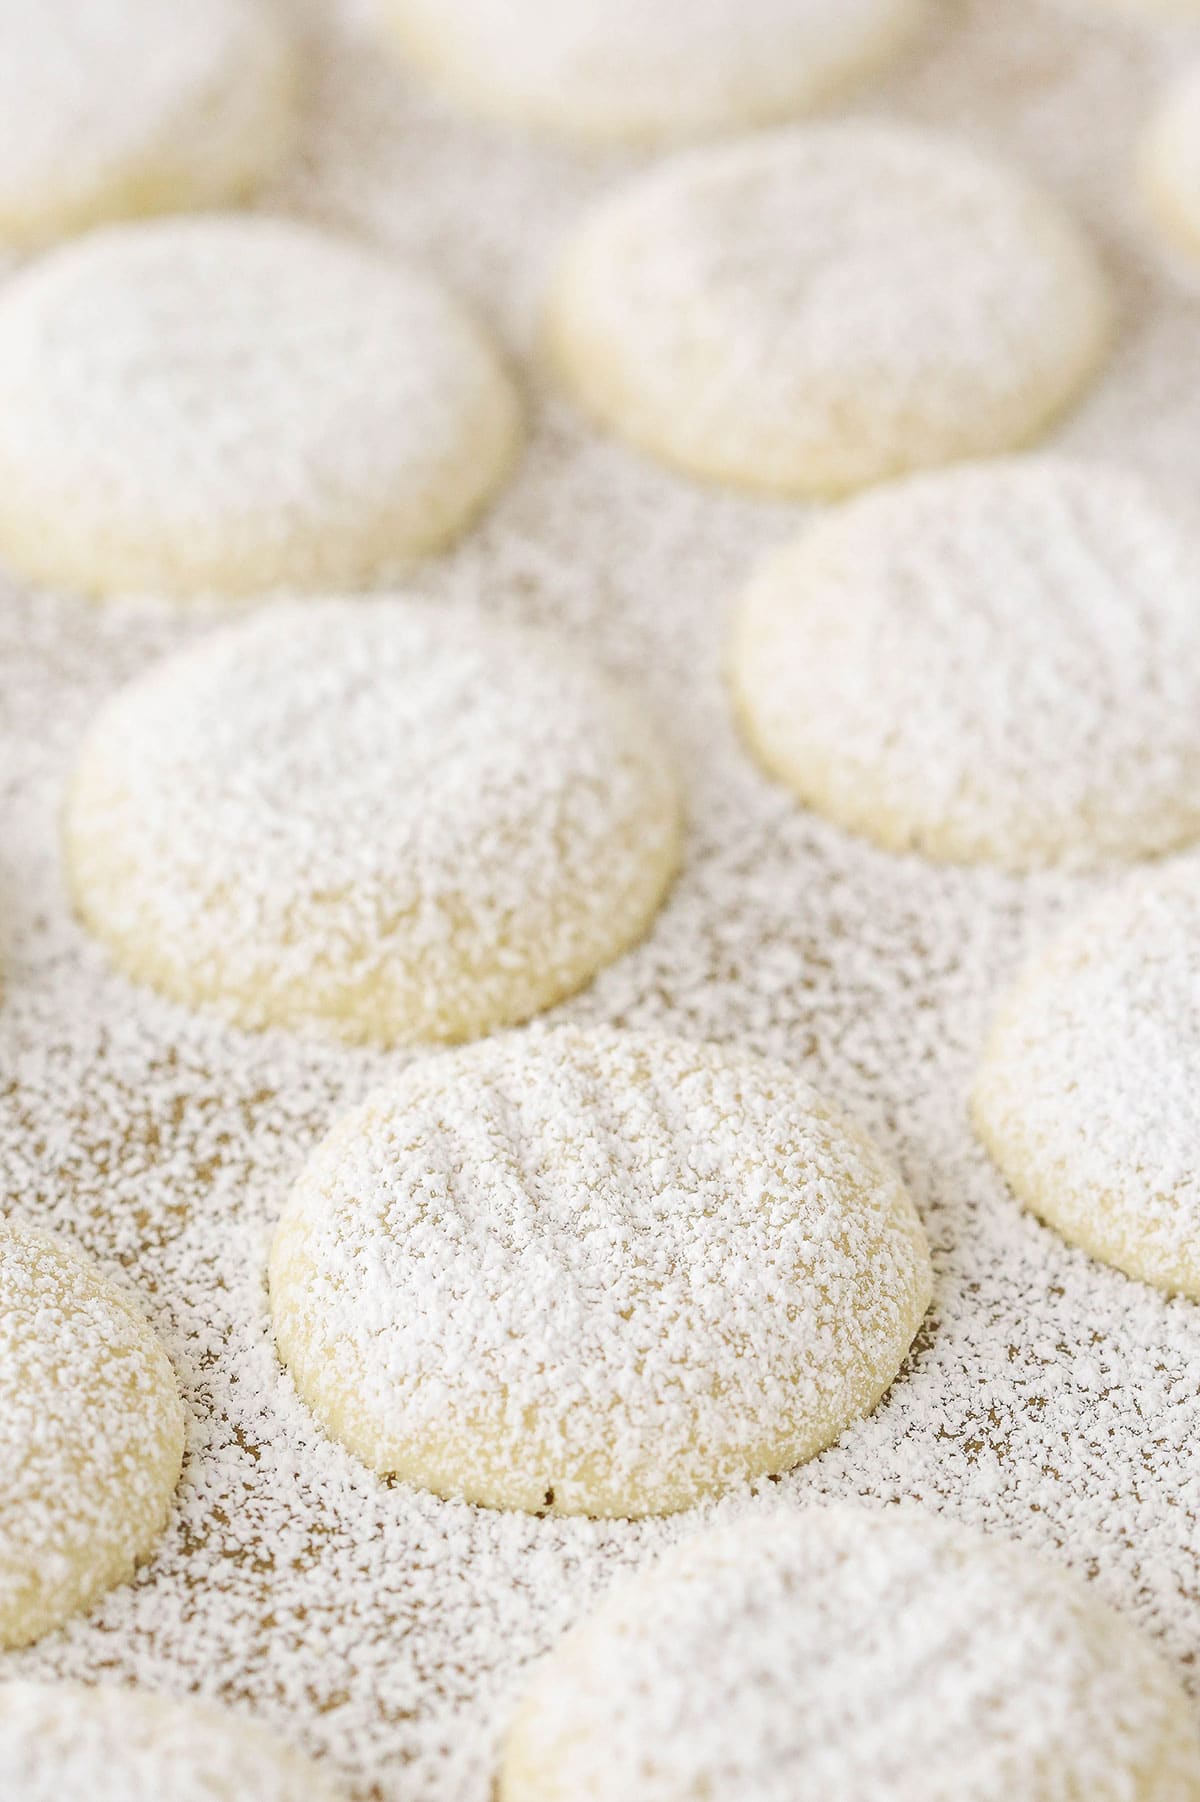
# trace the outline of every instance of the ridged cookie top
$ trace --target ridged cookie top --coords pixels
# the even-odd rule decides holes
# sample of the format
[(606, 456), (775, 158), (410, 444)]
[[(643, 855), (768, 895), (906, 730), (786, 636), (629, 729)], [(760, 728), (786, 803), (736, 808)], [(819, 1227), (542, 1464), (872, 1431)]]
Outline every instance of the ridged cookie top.
[(342, 1793), (318, 1769), (258, 1726), (217, 1709), (128, 1688), (12, 1682), (0, 1683), (0, 1792), (7, 1802), (183, 1802), (335, 1802)]
[(1051, 864), (1083, 866), (1162, 853), (1200, 835), (1200, 535), (1182, 512), (1137, 478), (1103, 466), (1033, 457), (912, 478), (849, 503), (764, 562), (741, 600), (730, 660), (735, 702), (749, 740), (765, 764), (817, 810), (887, 846), (962, 862), (991, 861), (1016, 870)]
[(1031, 965), (1001, 1009), (981, 1065), (974, 1093), (974, 1117), (990, 1150), (1022, 1199), (1070, 1241), (1138, 1278), (1200, 1298), (1200, 1164), (1197, 1157), (1197, 1095), (1200, 1091), (1200, 860), (1190, 857), (1135, 877), (1082, 913)]
[(1082, 1587), (1018, 1549), (908, 1508), (883, 1514), (841, 1506), (747, 1521), (685, 1542), (654, 1569), (627, 1581), (559, 1645), (535, 1677), (508, 1739), (499, 1790), (502, 1802), (704, 1802), (793, 1802), (800, 1796), (848, 1802), (1155, 1802), (1195, 1802), (1200, 1793), (1200, 1739), (1187, 1696), (1152, 1646)]
[(67, 851), (78, 908), (127, 972), (193, 1005), (213, 1004), (243, 1026), (308, 1024), (379, 1042), (464, 1038), (530, 1014), (577, 988), (645, 931), (677, 866), (680, 804), (674, 775), (656, 733), (633, 701), (547, 636), (425, 601), (364, 599), (280, 605), (183, 650), (116, 696), (98, 717), (84, 748), (68, 805)]
[(875, 1403), (896, 1374), (930, 1298), (929, 1258), (916, 1213), (897, 1175), (867, 1141), (787, 1069), (737, 1051), (605, 1029), (513, 1035), (415, 1065), (336, 1127), (297, 1181), (276, 1234), (269, 1277), (277, 1342), (299, 1390), (328, 1429), (377, 1469), (489, 1505), (613, 1516), (671, 1511), (746, 1477), (784, 1470), (817, 1451)]

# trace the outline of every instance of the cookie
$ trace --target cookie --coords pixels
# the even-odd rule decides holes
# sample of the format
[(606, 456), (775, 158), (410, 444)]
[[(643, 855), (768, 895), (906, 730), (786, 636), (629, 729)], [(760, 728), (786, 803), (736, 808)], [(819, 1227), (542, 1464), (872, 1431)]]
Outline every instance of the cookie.
[(376, 1471), (490, 1507), (610, 1517), (664, 1513), (809, 1458), (874, 1408), (897, 1374), (930, 1299), (930, 1260), (916, 1212), (896, 1173), (864, 1137), (787, 1069), (744, 1052), (603, 1027), (506, 1036), (416, 1064), (336, 1126), (298, 1178), (276, 1232), (270, 1260), (270, 1296), (277, 1346), (299, 1392), (326, 1430)]
[(694, 0), (686, 9), (626, 0), (400, 0), (385, 0), (385, 16), (405, 57), (452, 97), (483, 116), (574, 137), (641, 144), (762, 125), (800, 113), (847, 89), (890, 59), (927, 16), (926, 0)]
[(0, 1684), (0, 1792), (7, 1802), (63, 1802), (63, 1798), (88, 1798), (88, 1802), (236, 1802), (334, 1802), (341, 1793), (316, 1767), (262, 1729), (224, 1710), (128, 1688), (14, 1681)]
[(1154, 1647), (1081, 1584), (1019, 1548), (907, 1507), (882, 1513), (842, 1505), (753, 1518), (692, 1538), (612, 1592), (535, 1673), (507, 1737), (499, 1782), (499, 1802), (699, 1802), (722, 1797), (788, 1802), (799, 1796), (853, 1802), (1064, 1802), (1190, 1802), (1200, 1791), (1200, 1737), (1186, 1692)]
[(161, 0), (7, 0), (0, 12), (0, 242), (25, 247), (111, 219), (216, 206), (247, 196), (276, 171), (290, 149), (297, 121), (299, 74), (295, 50), (276, 10), (255, 0), (205, 0), (203, 5), (172, 6)]
[(165, 1525), (180, 1472), (184, 1445), (184, 1415), (172, 1368), (155, 1334), (133, 1306), (64, 1241), (0, 1218), (0, 1469), (4, 1474), (0, 1530), (0, 1649), (27, 1644), (93, 1604), (153, 1552)]
[(598, 206), (570, 241), (552, 284), (545, 327), (549, 357), (585, 411), (642, 449), (693, 476), (783, 495), (830, 496), (919, 467), (1008, 450), (1035, 438), (1081, 391), (1106, 350), (1110, 319), (1107, 284), (1089, 248), (1053, 201), (1022, 176), (945, 136), (905, 126), (856, 122), (798, 128), (681, 155), (644, 174)]
[(1002, 1006), (983, 1056), (973, 1095), (973, 1118), (985, 1145), (1020, 1199), (1070, 1243), (1140, 1280), (1200, 1299), (1200, 1195), (1194, 1098), (1200, 1077), (1200, 860), (1191, 856), (1137, 875), (1085, 911), (1032, 963)]
[(1052, 864), (1081, 867), (1159, 854), (1200, 836), (1200, 532), (1146, 482), (1115, 469), (1054, 458), (1027, 458), (914, 476), (846, 503), (763, 563), (740, 600), (729, 668), (736, 712), (754, 755), (809, 806), (890, 850), (914, 850), (951, 862), (992, 862), (1018, 871)]
[(378, 1044), (461, 1040), (528, 1017), (579, 988), (645, 934), (680, 859), (680, 797), (667, 752), (635, 701), (548, 637), (422, 600), (361, 600), (283, 604), (191, 644), (115, 695), (90, 730), (72, 784), (64, 822), (67, 869), (78, 912), (127, 975), (193, 1007), (212, 1007), (241, 1027), (294, 1026)]
[(0, 555), (28, 579), (100, 596), (129, 590), (181, 597), (366, 586), (388, 567), (441, 548), (468, 524), (511, 468), (520, 434), (518, 401), (480, 329), (439, 285), (380, 251), (322, 229), (280, 219), (218, 215), (113, 227), (51, 253), (0, 291)]
[(1178, 79), (1160, 105), (1142, 142), (1140, 171), (1147, 207), (1167, 246), (1189, 271), (1200, 276), (1200, 64)]

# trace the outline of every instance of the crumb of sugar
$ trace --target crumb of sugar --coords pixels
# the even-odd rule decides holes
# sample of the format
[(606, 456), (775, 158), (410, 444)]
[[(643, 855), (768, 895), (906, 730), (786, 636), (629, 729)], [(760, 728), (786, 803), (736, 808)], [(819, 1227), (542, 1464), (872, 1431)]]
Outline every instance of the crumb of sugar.
[[(189, 1401), (190, 1452), (173, 1520), (154, 1565), (64, 1632), (0, 1662), (3, 1675), (121, 1679), (233, 1701), (327, 1758), (357, 1802), (489, 1802), (497, 1743), (529, 1667), (619, 1574), (706, 1521), (734, 1521), (819, 1498), (910, 1499), (1023, 1540), (1073, 1567), (1156, 1639), (1194, 1691), (1200, 1620), (1200, 1364), (1195, 1305), (1167, 1299), (1072, 1250), (1018, 1208), (971, 1132), (966, 1101), (995, 1003), (1024, 958), (1095, 891), (1083, 878), (943, 868), (878, 852), (805, 813), (738, 748), (720, 671), (729, 611), (755, 560), (797, 533), (800, 511), (695, 488), (586, 433), (567, 408), (538, 390), (529, 459), (480, 531), (421, 579), (432, 592), (567, 634), (584, 654), (647, 693), (687, 776), (690, 842), (680, 883), (649, 939), (555, 1016), (709, 1037), (781, 1059), (857, 1118), (900, 1163), (933, 1244), (938, 1296), (900, 1393), (803, 1469), (675, 1519), (630, 1524), (491, 1513), (380, 1482), (324, 1436), (278, 1370), (263, 1281), (272, 1230), (300, 1165), (336, 1117), (400, 1071), (406, 1058), (272, 1034), (239, 1035), (126, 985), (71, 919), (59, 862), (59, 808), (89, 721), (113, 689), (213, 620), (149, 605), (100, 611), (6, 587), (0, 595), (0, 1142), (8, 1210), (68, 1232), (128, 1274), (167, 1344)], [(1121, 457), (1200, 494), (1194, 450), (1200, 430), (1200, 315), (1139, 264), (1114, 212), (1131, 139), (1167, 67), (1136, 34), (1087, 33), (1027, 1), (959, 0), (951, 29), (886, 94), (888, 108), (931, 124), (953, 117), (993, 147), (1062, 179), (1073, 204), (1112, 235), (1130, 322), (1109, 380), (1064, 432), (1074, 454)], [(615, 170), (466, 126), (408, 88), (373, 42), (325, 28), (304, 156), (270, 203), (357, 228), (438, 267), (524, 345), (556, 243)]]

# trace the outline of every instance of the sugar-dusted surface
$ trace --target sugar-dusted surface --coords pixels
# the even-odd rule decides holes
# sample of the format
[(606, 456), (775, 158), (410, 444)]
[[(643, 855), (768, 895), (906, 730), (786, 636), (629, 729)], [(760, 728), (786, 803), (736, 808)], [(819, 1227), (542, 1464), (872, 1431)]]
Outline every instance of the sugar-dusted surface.
[(972, 1104), (981, 1134), (1019, 1195), (1067, 1239), (1142, 1279), (1200, 1300), (1200, 1176), (1196, 1145), (1197, 1089), (1200, 1084), (1200, 858), (1190, 855), (1139, 873), (1071, 922), (1050, 947), (1037, 955), (1001, 1008), (981, 1066)]
[(712, 1796), (787, 1802), (802, 1794), (858, 1802), (1157, 1802), (1194, 1802), (1200, 1794), (1200, 1728), (1178, 1681), (1147, 1641), (1088, 1591), (1014, 1545), (957, 1527), (913, 1507), (872, 1514), (850, 1506), (770, 1516), (698, 1537), (617, 1589), (536, 1672), (504, 1750), (501, 1802), (698, 1802)]
[(1200, 532), (1185, 508), (1165, 506), (1151, 485), (1091, 460), (1030, 456), (929, 473), (868, 492), (764, 561), (739, 603), (729, 659), (738, 715), (763, 765), (823, 814), (885, 846), (963, 862), (991, 861), (1013, 870), (1059, 864), (1077, 869), (1161, 854), (1200, 837)]
[(310, 1762), (240, 1715), (112, 1685), (82, 1687), (71, 1684), (18, 1682), (0, 1686), (0, 1791), (13, 1802), (60, 1802), (61, 1797), (87, 1797), (90, 1802), (242, 1802), (340, 1802), (340, 1794)]
[(897, 1176), (863, 1135), (782, 1064), (664, 1034), (569, 1029), (495, 1037), (449, 1058), (423, 1059), (337, 1124), (294, 1184), (273, 1242), (268, 1278), (276, 1343), (298, 1389), (320, 1422), (375, 1470), (492, 1506), (608, 1518), (673, 1512), (750, 1477), (789, 1471), (874, 1407), (907, 1355), (930, 1299), (930, 1255), (912, 1204)]
[(415, 597), (357, 597), (267, 608), (186, 648), (119, 692), (90, 733), (73, 780), (64, 825), (69, 876), (80, 914), (127, 973), (181, 1002), (214, 1008), (240, 1027), (313, 1025), (348, 1040), (382, 1045), (463, 1039), (522, 1020), (572, 993), (644, 934), (679, 863), (679, 790), (670, 760), (643, 709), (548, 634), (500, 626), (485, 612)]
[[(560, 629), (614, 673), (638, 680), (669, 725), (690, 783), (691, 834), (683, 878), (648, 943), (562, 1014), (711, 1036), (781, 1057), (858, 1117), (900, 1161), (930, 1231), (938, 1277), (933, 1315), (906, 1374), (881, 1410), (793, 1478), (730, 1496), (704, 1520), (822, 1495), (914, 1498), (1008, 1532), (1070, 1563), (1151, 1632), (1200, 1695), (1193, 1654), (1200, 1632), (1199, 1315), (1069, 1250), (1015, 1205), (969, 1132), (966, 1097), (998, 990), (1092, 884), (935, 869), (868, 850), (799, 811), (737, 748), (719, 671), (731, 602), (756, 556), (795, 533), (801, 510), (740, 502), (675, 480), (593, 435), (532, 380), (536, 428), (527, 462), (479, 533), (423, 576), (422, 586)], [(245, 1701), (349, 1773), (356, 1802), (487, 1802), (495, 1742), (525, 1668), (621, 1569), (698, 1524), (695, 1516), (637, 1528), (490, 1515), (381, 1485), (321, 1437), (278, 1376), (268, 1338), (263, 1272), (271, 1230), (297, 1168), (336, 1114), (400, 1067), (401, 1059), (228, 1033), (134, 993), (68, 920), (56, 839), (64, 783), (92, 714), (118, 681), (203, 624), (151, 606), (104, 610), (6, 590), (0, 602), (0, 1070), (0, 1137), (8, 1203), (128, 1268), (176, 1360), (192, 1409), (190, 1452), (177, 1517), (155, 1566), (61, 1636), (5, 1661), (4, 1672), (137, 1677)], [(1125, 457), (1200, 507), (1200, 311), (1163, 277), (1137, 209), (1131, 163), (1141, 125), (1179, 51), (1176, 42), (1024, 5), (949, 1), (927, 52), (876, 107), (969, 132), (1058, 187), (1106, 243), (1119, 277), (1124, 329), (1111, 370), (1058, 440), (1078, 453)], [(458, 123), (417, 97), (372, 48), (348, 40), (329, 50), (300, 167), (276, 203), (364, 229), (434, 262), (524, 352), (553, 250), (583, 204), (631, 166), (562, 156)]]

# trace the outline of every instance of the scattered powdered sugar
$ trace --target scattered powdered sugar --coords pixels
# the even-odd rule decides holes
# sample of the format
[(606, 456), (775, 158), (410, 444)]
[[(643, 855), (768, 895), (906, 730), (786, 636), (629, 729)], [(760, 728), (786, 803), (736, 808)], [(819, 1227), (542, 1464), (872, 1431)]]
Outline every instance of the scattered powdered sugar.
[[(689, 485), (589, 433), (529, 364), (536, 430), (516, 480), (478, 532), (421, 577), (432, 594), (556, 631), (651, 702), (687, 778), (688, 833), (682, 877), (649, 937), (555, 1017), (712, 1038), (779, 1058), (859, 1120), (897, 1160), (928, 1228), (936, 1269), (934, 1310), (887, 1402), (804, 1468), (679, 1517), (631, 1524), (492, 1513), (379, 1481), (324, 1435), (278, 1371), (263, 1282), (271, 1234), (301, 1165), (338, 1116), (405, 1069), (407, 1059), (280, 1033), (240, 1034), (127, 985), (70, 917), (59, 858), (62, 800), (92, 718), (116, 687), (213, 619), (146, 605), (99, 609), (6, 587), (0, 595), (0, 1143), (6, 1208), (66, 1232), (125, 1271), (168, 1347), (189, 1401), (189, 1454), (174, 1516), (153, 1565), (62, 1632), (0, 1662), (4, 1675), (112, 1679), (235, 1702), (327, 1759), (355, 1802), (488, 1802), (499, 1736), (530, 1666), (618, 1575), (710, 1519), (736, 1521), (825, 1496), (915, 1502), (1018, 1538), (1071, 1565), (1172, 1657), (1194, 1690), (1200, 1622), (1200, 1341), (1195, 1304), (1169, 1300), (1072, 1250), (1017, 1205), (969, 1128), (968, 1095), (997, 999), (1027, 956), (1093, 893), (1083, 879), (950, 868), (876, 851), (802, 810), (738, 748), (721, 671), (731, 607), (760, 556), (797, 535), (804, 513)], [(954, 128), (1051, 179), (1108, 245), (1125, 312), (1112, 372), (1061, 435), (1072, 454), (1117, 457), (1176, 484), (1199, 505), (1200, 314), (1165, 280), (1127, 202), (1133, 147), (1178, 47), (1018, 1), (958, 0), (874, 110)], [(438, 269), (523, 347), (559, 241), (627, 164), (589, 161), (457, 121), (394, 72), (375, 42), (323, 26), (302, 159), (270, 204), (359, 229)]]
[(1073, 922), (1053, 946), (1038, 957), (1003, 1006), (973, 1096), (976, 1116), (998, 1161), (1030, 1204), (1075, 1242), (1146, 1279), (1200, 1298), (1200, 1166), (1196, 1143), (1197, 1092), (1200, 1087), (1200, 860), (1190, 857), (1138, 875)]
[(276, 172), (293, 134), (296, 77), (292, 47), (268, 0), (204, 0), (203, 4), (173, 7), (160, 0), (8, 0), (0, 12), (0, 240), (35, 242), (109, 214), (138, 213), (231, 199)]
[(166, 1355), (145, 1321), (62, 1240), (18, 1227), (0, 1216), (0, 1465), (3, 1505), (0, 1509), (0, 1646), (19, 1645), (45, 1632), (131, 1573), (135, 1562), (152, 1552), (166, 1515), (183, 1456), (184, 1414)]
[(313, 1767), (257, 1728), (234, 1716), (124, 1689), (19, 1682), (0, 1686), (0, 1791), (12, 1802), (54, 1802), (86, 1796), (89, 1802), (325, 1802), (337, 1802), (338, 1793)]
[(1019, 1549), (906, 1509), (881, 1515), (842, 1506), (765, 1519), (699, 1536), (620, 1589), (557, 1650), (534, 1680), (505, 1753), (501, 1802), (671, 1802), (704, 1797), (787, 1802), (802, 1794), (844, 1802), (1050, 1802), (1193, 1802), (1200, 1793), (1200, 1730), (1174, 1674), (1148, 1643), (1086, 1593)]
[(187, 648), (114, 698), (88, 736), (72, 786), (66, 821), (69, 873), (80, 910), (126, 971), (189, 1003), (215, 1005), (243, 1026), (310, 1024), (375, 1042), (459, 1039), (525, 1017), (576, 989), (645, 930), (678, 863), (679, 807), (676, 777), (654, 731), (637, 706), (547, 635), (500, 625), (471, 610), (415, 599), (363, 599), (280, 605)]
[(828, 816), (887, 845), (957, 860), (993, 860), (1014, 869), (1056, 862), (1085, 865), (1164, 852), (1200, 835), (1200, 536), (1182, 507), (1165, 504), (1147, 483), (1102, 465), (1039, 457), (922, 475), (858, 498), (769, 560), (748, 586), (735, 631), (734, 684), (748, 735), (768, 766)]
[(928, 1249), (910, 1200), (884, 1160), (785, 1066), (664, 1035), (564, 1029), (500, 1037), (455, 1055), (423, 1060), (337, 1125), (294, 1187), (272, 1247), (269, 1290), (278, 1346), (299, 1390), (325, 1425), (376, 1469), (494, 1506), (611, 1516), (669, 1512), (756, 1475), (792, 1469), (873, 1406), (898, 1371), (930, 1299)]
[(463, 525), (508, 470), (519, 434), (517, 398), (482, 333), (438, 281), (369, 245), (295, 221), (224, 214), (112, 227), (67, 244), (16, 277), (0, 298), (0, 543), (16, 566), (34, 577), (96, 591), (253, 593), (266, 588), (355, 584), (441, 543)]
[(578, 136), (649, 141), (690, 133), (737, 129), (802, 112), (886, 59), (926, 16), (924, 0), (692, 0), (685, 10), (642, 0), (501, 0), (383, 0), (383, 9), (412, 59), (481, 111)]
[(886, 122), (835, 122), (790, 129), (681, 155), (633, 182), (590, 215), (568, 246), (555, 284), (549, 326), (554, 354), (572, 388), (598, 417), (682, 468), (773, 492), (825, 495), (952, 457), (1003, 451), (1026, 441), (1073, 396), (1096, 365), (1108, 334), (1108, 289), (1089, 247), (1051, 200), (1014, 169), (980, 155), (953, 136)]

